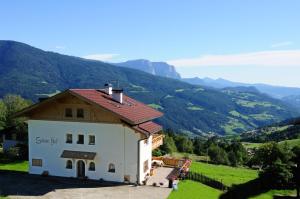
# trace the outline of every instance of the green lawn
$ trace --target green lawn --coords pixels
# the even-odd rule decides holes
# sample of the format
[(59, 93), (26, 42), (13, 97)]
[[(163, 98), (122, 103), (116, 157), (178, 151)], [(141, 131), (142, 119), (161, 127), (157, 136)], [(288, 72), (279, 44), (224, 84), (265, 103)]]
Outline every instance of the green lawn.
[[(202, 173), (205, 175), (218, 180), (222, 180), (223, 183), (229, 186), (233, 184), (241, 184), (256, 178), (258, 177), (258, 172), (254, 170), (243, 168), (237, 168), (226, 166), (209, 164), (197, 162), (193, 162), (191, 166), (191, 171)], [(180, 181), (178, 186), (178, 190), (171, 193), (168, 199), (179, 199), (184, 198), (199, 199), (203, 198), (204, 199), (208, 198), (211, 199), (218, 199), (222, 192), (216, 189), (207, 186), (197, 182), (188, 180), (184, 181)], [(296, 191), (284, 190), (270, 190), (270, 191), (251, 198), (252, 199), (272, 199), (274, 195), (281, 196), (295, 196)]]
[(186, 153), (174, 152), (172, 153), (172, 157), (179, 158), (188, 158), (192, 160), (193, 161), (210, 161), (210, 158), (207, 156), (199, 156), (195, 154)]
[(288, 140), (279, 142), (279, 144), (284, 144), (286, 141), (290, 147), (300, 146), (300, 139), (290, 139), (292, 140)]
[(186, 181), (180, 181), (178, 185), (178, 190), (176, 191), (172, 191), (168, 198), (169, 199), (185, 199), (183, 198), (192, 199), (202, 199), (200, 198), (207, 199), (216, 199), (220, 196), (222, 192), (213, 188), (210, 187), (197, 182), (192, 181), (188, 180), (184, 180)]
[(153, 104), (148, 104), (149, 107), (150, 105), (150, 107), (155, 109), (159, 109), (163, 110), (164, 108), (158, 104), (155, 104), (151, 103)]
[[(299, 139), (283, 140), (285, 141), (277, 142), (281, 145), (285, 143), (286, 141), (290, 147), (300, 146), (300, 137)], [(247, 148), (257, 148), (265, 143), (257, 143), (243, 142), (244, 147)]]
[(258, 177), (258, 171), (249, 169), (241, 168), (229, 167), (231, 166), (217, 165), (209, 164), (198, 162), (193, 162), (190, 168), (190, 171), (201, 173), (211, 178), (213, 178), (219, 181), (222, 181), (225, 185), (230, 186), (233, 184), (240, 184), (254, 179)]
[(244, 142), (242, 143), (245, 148), (256, 148), (260, 147), (263, 143), (254, 143), (248, 142)]
[(274, 199), (272, 198), (276, 195), (277, 196), (296, 196), (296, 191), (288, 190), (270, 190), (269, 192), (262, 194), (258, 196), (252, 197), (249, 199)]
[(188, 106), (187, 109), (193, 111), (201, 111), (205, 109), (199, 106)]
[(13, 161), (15, 162), (7, 163), (0, 163), (0, 170), (7, 170), (18, 171), (22, 171), (27, 172), (29, 168), (28, 165), (28, 161)]
[[(202, 184), (200, 183), (188, 180), (184, 180), (186, 181), (180, 181), (178, 185), (178, 190), (176, 191), (172, 191), (168, 198), (169, 199), (181, 199), (185, 198), (194, 199), (208, 199), (206, 198), (213, 199), (218, 199), (222, 192), (218, 190)], [(284, 190), (270, 190), (269, 192), (253, 197), (249, 198), (252, 199), (273, 199), (274, 196), (294, 196), (296, 195), (296, 191)]]

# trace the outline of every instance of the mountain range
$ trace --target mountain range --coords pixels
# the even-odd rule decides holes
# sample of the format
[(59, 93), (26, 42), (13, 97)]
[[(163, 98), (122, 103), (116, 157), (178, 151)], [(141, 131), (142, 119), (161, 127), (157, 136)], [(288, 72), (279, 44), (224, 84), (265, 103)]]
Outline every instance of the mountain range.
[(0, 96), (10, 93), (22, 95), (24, 97), (36, 101), (41, 97), (50, 96), (69, 88), (102, 88), (105, 83), (110, 82), (123, 88), (126, 94), (141, 101), (150, 106), (164, 112), (164, 116), (157, 121), (166, 128), (171, 128), (176, 131), (186, 133), (192, 136), (196, 135), (212, 133), (223, 134), (230, 134), (243, 132), (257, 127), (269, 124), (293, 117), (298, 116), (300, 113), (288, 104), (260, 92), (256, 88), (248, 87), (224, 88), (220, 89), (204, 86), (194, 85), (184, 82), (180, 79), (169, 78), (150, 74), (142, 71), (126, 67), (122, 67), (100, 61), (90, 60), (72, 56), (63, 55), (38, 49), (23, 43), (12, 41), (0, 41)]
[(191, 84), (198, 85), (220, 89), (231, 87), (255, 87), (259, 91), (268, 95), (274, 98), (280, 99), (285, 102), (299, 109), (300, 111), (300, 88), (293, 87), (275, 86), (266, 84), (258, 83), (254, 84), (235, 82), (220, 78), (216, 79), (208, 78), (209, 77), (203, 78), (196, 77), (192, 78), (181, 78), (179, 73), (177, 73), (175, 67), (164, 62), (152, 62), (148, 60), (140, 59), (136, 60), (131, 60), (121, 63), (117, 63), (114, 65), (120, 66), (137, 69), (151, 74), (166, 77), (177, 79), (187, 82)]
[(116, 63), (115, 65), (124, 67), (131, 68), (144, 71), (153, 75), (155, 75), (172, 78), (177, 79), (181, 79), (180, 74), (176, 72), (175, 67), (164, 62), (152, 62), (148, 60), (143, 59), (139, 59), (137, 60), (131, 60), (124, 62), (120, 63)]
[(295, 95), (300, 95), (300, 88), (293, 87), (275, 86), (270, 85), (266, 84), (251, 84), (245, 83), (235, 82), (220, 78), (216, 79), (208, 78), (200, 78), (197, 77), (193, 78), (183, 78), (182, 80), (189, 83), (197, 85), (201, 85), (210, 86), (216, 88), (237, 87), (253, 87), (257, 88), (260, 92), (265, 93), (275, 98), (281, 99), (288, 96)]

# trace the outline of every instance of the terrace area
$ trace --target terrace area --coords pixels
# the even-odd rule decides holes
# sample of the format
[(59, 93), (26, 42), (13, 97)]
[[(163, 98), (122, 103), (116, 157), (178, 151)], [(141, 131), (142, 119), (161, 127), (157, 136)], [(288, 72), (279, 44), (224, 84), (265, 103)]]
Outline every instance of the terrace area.
[(169, 182), (178, 181), (179, 178), (184, 176), (188, 171), (192, 161), (188, 159), (182, 159), (167, 157), (162, 157), (153, 157), (152, 159), (152, 163), (151, 174), (146, 183), (146, 185), (149, 185), (163, 187), (169, 187)]

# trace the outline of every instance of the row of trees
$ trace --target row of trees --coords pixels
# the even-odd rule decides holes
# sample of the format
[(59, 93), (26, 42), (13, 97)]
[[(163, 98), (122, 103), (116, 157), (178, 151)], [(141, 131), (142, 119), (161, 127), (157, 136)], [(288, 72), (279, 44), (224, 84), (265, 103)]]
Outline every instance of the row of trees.
[(174, 152), (195, 153), (193, 154), (209, 156), (211, 162), (217, 164), (221, 164), (235, 166), (247, 166), (260, 168), (260, 179), (270, 188), (289, 188), (296, 187), (299, 195), (300, 179), (300, 145), (292, 148), (286, 143), (284, 144), (280, 144), (273, 142), (266, 143), (257, 149), (250, 151), (246, 150), (240, 141), (234, 140), (228, 140), (218, 137), (213, 137), (209, 139), (195, 138), (190, 138), (184, 135), (176, 134), (170, 130), (165, 132), (164, 144), (158, 150), (154, 151), (154, 155), (159, 155), (170, 154)]
[(187, 136), (180, 134), (175, 133), (171, 130), (167, 130), (165, 133), (164, 143), (159, 150), (154, 151), (154, 155), (170, 154), (174, 152), (193, 153), (202, 156), (209, 156), (212, 163), (218, 164), (222, 164), (234, 166), (242, 165), (248, 161), (248, 157), (247, 152), (243, 145), (238, 141), (227, 141), (218, 137), (214, 137), (209, 139), (203, 139), (199, 137), (192, 139)]
[(272, 188), (282, 188), (286, 187), (290, 188), (295, 184), (297, 188), (298, 196), (299, 198), (300, 176), (300, 146), (296, 146), (292, 148), (286, 143), (284, 145), (280, 145), (275, 142), (271, 142), (263, 145), (256, 150), (253, 157), (250, 160), (251, 165), (257, 165), (261, 168), (260, 177), (266, 181)]

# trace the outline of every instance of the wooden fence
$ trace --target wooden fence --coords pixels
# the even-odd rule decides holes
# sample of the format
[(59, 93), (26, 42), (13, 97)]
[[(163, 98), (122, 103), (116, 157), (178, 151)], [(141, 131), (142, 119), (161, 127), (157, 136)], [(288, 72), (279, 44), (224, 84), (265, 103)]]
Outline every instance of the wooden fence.
[(188, 172), (186, 176), (184, 177), (187, 179), (199, 182), (208, 186), (224, 191), (229, 189), (229, 187), (225, 185), (221, 182), (217, 180), (211, 178), (199, 173), (192, 172)]

